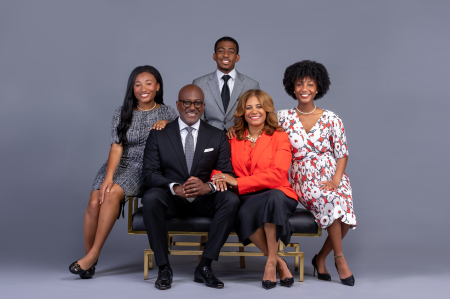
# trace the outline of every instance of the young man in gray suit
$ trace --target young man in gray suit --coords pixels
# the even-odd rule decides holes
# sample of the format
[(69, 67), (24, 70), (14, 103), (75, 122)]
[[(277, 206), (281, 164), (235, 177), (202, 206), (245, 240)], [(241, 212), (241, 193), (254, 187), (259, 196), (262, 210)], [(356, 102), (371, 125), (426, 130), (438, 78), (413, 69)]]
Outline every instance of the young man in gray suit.
[(217, 70), (212, 73), (205, 75), (194, 80), (193, 83), (201, 88), (204, 93), (205, 110), (202, 119), (209, 124), (220, 129), (227, 131), (230, 127), (234, 125), (234, 113), (240, 96), (246, 91), (250, 89), (259, 89), (259, 83), (256, 81), (240, 73), (235, 70), (235, 63), (240, 60), (239, 51), (239, 46), (236, 40), (230, 37), (225, 36), (216, 41), (214, 48), (213, 60), (217, 63)]

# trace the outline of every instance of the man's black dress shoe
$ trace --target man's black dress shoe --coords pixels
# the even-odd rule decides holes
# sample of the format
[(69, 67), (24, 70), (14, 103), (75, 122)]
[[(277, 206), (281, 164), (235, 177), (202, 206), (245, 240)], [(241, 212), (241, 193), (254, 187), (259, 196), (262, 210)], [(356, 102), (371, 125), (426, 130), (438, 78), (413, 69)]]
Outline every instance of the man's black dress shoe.
[(205, 283), (206, 286), (216, 288), (222, 288), (224, 287), (224, 283), (217, 278), (216, 278), (214, 273), (211, 267), (206, 266), (200, 269), (198, 268), (197, 267), (194, 273), (194, 281), (198, 283)]
[(155, 287), (160, 290), (165, 290), (171, 288), (171, 286), (173, 279), (173, 272), (170, 266), (165, 266), (163, 269), (158, 271), (158, 277), (155, 283)]

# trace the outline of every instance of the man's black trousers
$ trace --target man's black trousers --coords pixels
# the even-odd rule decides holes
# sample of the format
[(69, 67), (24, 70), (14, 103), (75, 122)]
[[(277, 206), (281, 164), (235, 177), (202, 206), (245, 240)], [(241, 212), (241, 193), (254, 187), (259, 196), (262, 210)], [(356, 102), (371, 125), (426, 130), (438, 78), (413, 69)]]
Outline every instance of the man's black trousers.
[(155, 263), (158, 267), (169, 263), (168, 256), (168, 250), (166, 220), (176, 218), (198, 216), (212, 218), (212, 221), (208, 235), (208, 239), (203, 252), (203, 256), (212, 260), (218, 260), (220, 251), (228, 236), (234, 224), (239, 205), (239, 197), (230, 191), (218, 192), (211, 194), (201, 196), (190, 202), (184, 198), (174, 195), (160, 188), (153, 188), (146, 191), (142, 198), (144, 221), (151, 249), (154, 251)]

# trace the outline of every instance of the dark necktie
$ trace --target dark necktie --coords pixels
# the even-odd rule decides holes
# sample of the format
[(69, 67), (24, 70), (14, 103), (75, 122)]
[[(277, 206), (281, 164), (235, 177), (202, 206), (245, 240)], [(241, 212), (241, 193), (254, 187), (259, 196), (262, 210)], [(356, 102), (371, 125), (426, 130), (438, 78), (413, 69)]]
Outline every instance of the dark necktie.
[(225, 75), (221, 78), (224, 80), (224, 84), (222, 89), (221, 96), (224, 108), (225, 113), (226, 113), (230, 100), (230, 90), (227, 83), (231, 76), (227, 75)]
[(189, 175), (191, 170), (194, 154), (194, 139), (192, 133), (192, 131), (195, 129), (191, 127), (185, 127), (185, 128), (188, 132), (188, 133), (185, 140), (185, 154), (188, 171)]

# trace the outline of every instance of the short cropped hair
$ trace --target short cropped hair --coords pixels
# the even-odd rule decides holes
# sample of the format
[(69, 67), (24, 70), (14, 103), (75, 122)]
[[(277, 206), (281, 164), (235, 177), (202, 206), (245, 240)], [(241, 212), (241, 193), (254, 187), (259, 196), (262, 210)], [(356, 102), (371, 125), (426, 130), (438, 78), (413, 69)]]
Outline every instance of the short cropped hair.
[(314, 61), (308, 60), (304, 60), (291, 65), (286, 68), (284, 75), (283, 82), (286, 93), (294, 99), (297, 99), (294, 93), (295, 86), (295, 82), (298, 78), (302, 80), (306, 78), (310, 78), (314, 80), (317, 86), (317, 90), (318, 92), (314, 98), (315, 101), (323, 97), (327, 92), (331, 83), (327, 69), (320, 63)]
[(249, 98), (253, 96), (257, 97), (260, 101), (262, 107), (266, 113), (266, 116), (264, 130), (266, 134), (270, 136), (273, 135), (274, 131), (283, 131), (282, 127), (278, 126), (278, 121), (277, 116), (272, 98), (265, 92), (261, 90), (254, 89), (250, 89), (245, 92), (240, 98), (236, 109), (234, 113), (235, 118), (234, 123), (235, 123), (234, 128), (237, 140), (245, 140), (244, 134), (245, 130), (248, 130), (248, 124), (245, 119), (245, 115), (246, 103)]
[(214, 53), (218, 52), (217, 51), (217, 46), (220, 42), (224, 41), (228, 41), (233, 42), (236, 46), (236, 55), (240, 54), (239, 53), (239, 45), (237, 41), (233, 38), (228, 36), (226, 36), (217, 40), (214, 46)]

